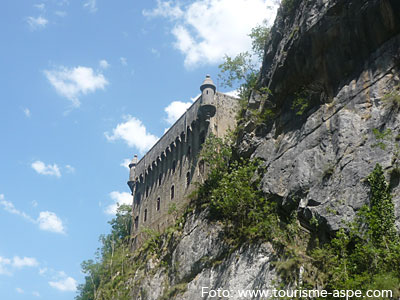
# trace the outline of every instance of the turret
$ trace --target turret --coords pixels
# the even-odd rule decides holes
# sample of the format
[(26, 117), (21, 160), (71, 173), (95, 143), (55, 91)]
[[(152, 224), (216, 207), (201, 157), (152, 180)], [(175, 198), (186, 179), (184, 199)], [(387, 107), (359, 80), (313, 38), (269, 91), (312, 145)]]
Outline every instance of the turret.
[(130, 173), (129, 177), (129, 181), (127, 183), (130, 189), (132, 194), (133, 194), (134, 190), (136, 172), (135, 171), (138, 160), (137, 155), (134, 155), (134, 157), (129, 165)]
[(210, 76), (211, 75), (206, 75), (206, 77), (203, 83), (200, 87), (201, 92), (202, 92), (201, 98), (200, 113), (202, 118), (206, 120), (214, 116), (216, 112), (216, 108), (214, 100), (215, 97), (216, 87), (213, 82)]

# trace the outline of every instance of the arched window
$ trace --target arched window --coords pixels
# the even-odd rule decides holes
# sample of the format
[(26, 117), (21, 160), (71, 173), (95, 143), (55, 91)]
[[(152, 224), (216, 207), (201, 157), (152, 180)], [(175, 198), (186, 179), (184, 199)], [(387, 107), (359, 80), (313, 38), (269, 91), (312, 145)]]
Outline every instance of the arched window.
[(160, 209), (161, 204), (161, 200), (159, 196), (157, 199), (156, 210), (159, 211)]
[(190, 184), (191, 179), (190, 176), (190, 172), (187, 172), (186, 177), (186, 186), (187, 188)]
[(135, 225), (135, 229), (138, 229), (139, 223), (139, 216), (136, 216), (135, 219), (134, 223)]
[(144, 222), (148, 221), (147, 220), (147, 209), (145, 209), (144, 212)]
[(172, 172), (175, 173), (176, 167), (176, 161), (174, 160), (172, 164)]
[(159, 174), (158, 182), (159, 186), (161, 186), (162, 180), (162, 173)]
[(149, 186), (147, 186), (146, 189), (146, 197), (148, 197), (149, 193)]
[(205, 141), (205, 132), (203, 131), (201, 131), (200, 136), (200, 144), (202, 145)]
[(171, 188), (171, 195), (170, 193), (171, 197), (171, 200), (175, 199), (174, 198), (174, 185), (172, 185)]
[(140, 200), (141, 197), (141, 194), (139, 193), (137, 193), (135, 198), (137, 206), (138, 205), (140, 205), (141, 198)]

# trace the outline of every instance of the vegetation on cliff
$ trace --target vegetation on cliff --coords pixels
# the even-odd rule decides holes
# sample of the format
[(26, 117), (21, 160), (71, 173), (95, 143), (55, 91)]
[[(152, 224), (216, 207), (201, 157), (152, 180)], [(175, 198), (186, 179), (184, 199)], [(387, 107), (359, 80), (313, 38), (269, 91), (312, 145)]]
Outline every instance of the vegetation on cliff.
[[(369, 203), (360, 209), (353, 222), (342, 224), (342, 228), (323, 241), (318, 239), (318, 234), (325, 229), (315, 217), (309, 221), (310, 234), (300, 226), (296, 208), (289, 211), (281, 209), (280, 205), (273, 196), (263, 193), (260, 188), (262, 175), (270, 171), (263, 167), (262, 161), (245, 159), (235, 154), (233, 144), (210, 135), (203, 146), (200, 158), (207, 163), (209, 173), (207, 179), (192, 196), (192, 202), (186, 211), (200, 210), (207, 211), (209, 219), (222, 225), (224, 232), (223, 238), (232, 250), (254, 243), (272, 243), (276, 257), (275, 268), (280, 276), (280, 281), (275, 284), (281, 287), (335, 290), (393, 290), (393, 298), (400, 298), (400, 238), (395, 226), (394, 207), (390, 188), (386, 180), (382, 167), (378, 164), (365, 180), (369, 187), (370, 192)], [(185, 221), (185, 213), (180, 217), (176, 225), (170, 228), (162, 235), (149, 229), (145, 231), (149, 237), (142, 247), (134, 252), (129, 249), (130, 207), (121, 207), (117, 217), (111, 222), (112, 230), (111, 234), (101, 238), (102, 246), (98, 253), (96, 261), (89, 260), (82, 264), (83, 273), (87, 274), (84, 284), (80, 285), (77, 300), (129, 299), (132, 288), (141, 282), (131, 282), (139, 270), (144, 269), (148, 259), (157, 258), (156, 266), (177, 273), (177, 267), (171, 265), (171, 245), (179, 243), (180, 231)], [(244, 104), (256, 87), (258, 72), (251, 53), (242, 53), (233, 58), (227, 57), (221, 68), (224, 83), (228, 86), (239, 85), (239, 94)], [(268, 31), (265, 27), (258, 27), (252, 33), (254, 53), (261, 57)], [(309, 108), (307, 92), (299, 91), (290, 107), (295, 115), (300, 116)], [(255, 118), (257, 122), (264, 122), (275, 117), (273, 108), (264, 103), (263, 112), (248, 110), (247, 118)], [(189, 277), (168, 289), (167, 282), (163, 299), (173, 298), (176, 294), (185, 291)], [(389, 133), (374, 130), (380, 148), (385, 149), (383, 140)], [(288, 14), (292, 12), (294, 1), (286, 0), (283, 4)], [(397, 104), (397, 91), (383, 99)], [(258, 91), (267, 98), (271, 93), (267, 88), (257, 87)], [(330, 165), (324, 173), (324, 178), (332, 175), (333, 170)], [(231, 253), (226, 253), (222, 260)]]

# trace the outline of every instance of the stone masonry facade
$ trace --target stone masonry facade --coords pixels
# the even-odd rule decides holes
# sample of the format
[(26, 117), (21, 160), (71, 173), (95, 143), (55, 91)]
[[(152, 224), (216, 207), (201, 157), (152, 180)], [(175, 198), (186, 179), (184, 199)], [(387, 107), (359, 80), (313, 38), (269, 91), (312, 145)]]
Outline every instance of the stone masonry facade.
[(128, 183), (133, 197), (133, 216), (132, 235), (134, 248), (141, 244), (143, 237), (142, 231), (145, 227), (161, 232), (174, 222), (175, 214), (189, 201), (188, 196), (195, 188), (194, 182), (203, 182), (206, 176), (204, 162), (199, 160), (198, 156), (202, 146), (206, 139), (211, 133), (218, 137), (224, 137), (228, 131), (234, 129), (236, 122), (236, 117), (239, 107), (238, 99), (218, 92), (211, 78), (208, 74), (200, 88), (202, 93), (191, 106), (142, 158), (138, 162), (136, 154), (129, 166), (130, 174)]

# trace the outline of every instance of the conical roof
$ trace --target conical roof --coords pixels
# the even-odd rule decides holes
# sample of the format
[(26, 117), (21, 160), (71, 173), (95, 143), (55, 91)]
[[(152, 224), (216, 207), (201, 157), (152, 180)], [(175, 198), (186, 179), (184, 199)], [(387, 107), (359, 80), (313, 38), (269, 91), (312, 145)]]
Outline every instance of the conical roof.
[(204, 79), (202, 86), (201, 84), (200, 89), (202, 92), (205, 88), (209, 87), (214, 89), (215, 92), (216, 88), (216, 87), (211, 78), (209, 74), (207, 74), (205, 80)]

